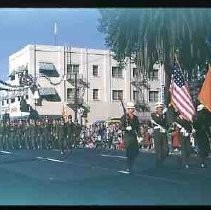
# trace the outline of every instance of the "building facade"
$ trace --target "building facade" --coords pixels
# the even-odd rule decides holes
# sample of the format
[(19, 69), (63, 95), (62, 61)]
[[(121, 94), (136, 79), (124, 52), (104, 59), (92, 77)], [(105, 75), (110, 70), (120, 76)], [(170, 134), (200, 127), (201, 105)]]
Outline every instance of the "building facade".
[[(77, 48), (62, 46), (36, 45), (27, 45), (22, 49), (9, 57), (9, 79), (8, 83), (12, 86), (14, 90), (4, 96), (1, 103), (1, 113), (9, 113), (11, 117), (16, 117), (23, 114), (20, 109), (20, 102), (23, 98), (31, 109), (35, 110), (41, 116), (49, 115), (53, 117), (58, 117), (65, 113), (72, 114), (74, 118), (89, 123), (99, 120), (105, 120), (111, 118), (119, 118), (123, 113), (119, 97), (123, 99), (124, 102), (133, 101), (137, 104), (145, 103), (149, 109), (140, 109), (139, 116), (146, 119), (150, 117), (150, 112), (154, 111), (154, 104), (158, 101), (163, 101), (163, 92), (165, 77), (162, 65), (156, 63), (147, 78), (148, 86), (141, 89), (141, 96), (140, 93), (140, 87), (137, 82), (138, 80), (136, 73), (137, 69), (135, 64), (129, 61), (123, 69), (119, 69), (118, 62), (112, 58), (112, 53), (108, 50)], [(33, 85), (27, 84), (27, 80), (33, 80)], [(18, 92), (15, 86), (19, 87)]]

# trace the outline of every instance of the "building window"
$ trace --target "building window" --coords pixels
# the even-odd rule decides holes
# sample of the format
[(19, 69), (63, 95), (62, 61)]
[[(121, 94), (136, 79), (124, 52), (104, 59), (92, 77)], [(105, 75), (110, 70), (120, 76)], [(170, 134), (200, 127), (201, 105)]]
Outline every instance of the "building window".
[(99, 89), (93, 89), (93, 100), (99, 100)]
[(135, 77), (137, 77), (138, 73), (138, 72), (137, 68), (133, 68), (132, 72), (132, 76)]
[(74, 89), (75, 90), (74, 88), (67, 88), (67, 98), (68, 100), (73, 99), (74, 99), (75, 93)]
[(118, 67), (112, 67), (112, 77), (115, 78), (122, 78), (123, 76), (122, 69)]
[(113, 101), (118, 100), (120, 100), (118, 99), (123, 98), (123, 90), (112, 90), (112, 100), (115, 100)]
[(139, 91), (135, 90), (133, 92), (133, 99), (134, 101), (138, 100), (138, 92)]
[(74, 74), (79, 73), (79, 64), (67, 64), (67, 74), (70, 75)]
[(4, 101), (2, 101), (2, 106), (4, 106)]
[(98, 65), (93, 65), (93, 76), (97, 77), (98, 75), (99, 77), (98, 66)]
[(149, 102), (158, 102), (158, 91), (149, 91)]
[(15, 102), (15, 98), (12, 98), (11, 101), (11, 103), (14, 103)]
[(152, 80), (158, 80), (159, 79), (158, 76), (158, 69), (155, 69), (149, 72), (149, 79)]
[(6, 104), (9, 104), (9, 99), (7, 99), (6, 102)]

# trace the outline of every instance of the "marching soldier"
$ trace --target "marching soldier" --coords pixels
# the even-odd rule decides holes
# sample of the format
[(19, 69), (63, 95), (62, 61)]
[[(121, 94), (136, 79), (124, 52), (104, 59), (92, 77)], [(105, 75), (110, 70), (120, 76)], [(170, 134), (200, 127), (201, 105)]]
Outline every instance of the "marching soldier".
[(81, 125), (78, 123), (78, 120), (75, 120), (74, 126), (73, 137), (74, 147), (78, 147), (79, 145), (80, 138), (80, 134), (82, 129)]
[(178, 156), (178, 167), (180, 168), (182, 167), (189, 168), (189, 161), (191, 153), (191, 146), (190, 139), (190, 135), (192, 131), (192, 123), (184, 118), (181, 114), (178, 114), (176, 121), (176, 126), (180, 129), (181, 141), (181, 156)]
[(39, 119), (37, 119), (35, 124), (36, 136), (36, 140), (35, 141), (37, 145), (37, 149), (42, 149), (42, 127), (41, 120)]
[(47, 115), (46, 117), (45, 115), (45, 118), (43, 122), (43, 148), (48, 149), (52, 148), (51, 147), (51, 141), (50, 136), (51, 130), (50, 126), (51, 128), (50, 122)]
[(26, 125), (24, 127), (24, 142), (26, 149), (30, 149), (31, 145), (31, 141), (30, 128), (30, 120), (27, 120)]
[(153, 134), (154, 142), (154, 146), (156, 158), (156, 162), (155, 163), (156, 167), (160, 167), (162, 166), (164, 161), (168, 155), (169, 151), (168, 145), (167, 134), (167, 120), (165, 114), (163, 113), (164, 105), (163, 103), (159, 102), (157, 102), (155, 107), (156, 109), (155, 113), (153, 113), (151, 114), (152, 120), (152, 124), (154, 129)]
[(16, 131), (17, 137), (17, 145), (18, 149), (21, 149), (23, 146), (23, 141), (24, 127), (22, 119), (21, 118), (18, 122)]
[(30, 149), (31, 149), (35, 150), (37, 147), (37, 140), (36, 142), (37, 137), (36, 126), (35, 121), (34, 119), (30, 119), (29, 127), (29, 131), (30, 145)]
[(0, 123), (0, 147), (1, 151), (3, 149), (3, 145), (4, 131), (4, 124), (2, 120)]
[(51, 135), (52, 141), (51, 139), (52, 143), (52, 148), (57, 149), (55, 148), (59, 148), (58, 143), (58, 128), (59, 130), (58, 125), (58, 120), (54, 119), (53, 118), (51, 129)]
[(208, 110), (204, 107), (205, 106), (201, 104), (197, 106), (197, 113), (196, 118), (194, 121), (193, 125), (196, 131), (195, 136), (199, 151), (200, 163), (201, 168), (207, 167), (206, 166), (205, 161), (209, 154), (210, 150), (210, 145), (209, 138), (211, 138), (211, 135), (208, 123), (208, 117), (207, 119), (208, 114)]
[(15, 149), (15, 140), (16, 136), (15, 129), (15, 121), (11, 121), (10, 126), (10, 140), (9, 138), (10, 149)]
[(139, 134), (140, 128), (140, 124), (138, 118), (134, 113), (135, 111), (135, 107), (133, 102), (128, 102), (126, 108), (127, 109), (123, 116), (121, 118), (121, 128), (124, 133), (123, 136), (124, 141), (126, 150), (127, 162), (127, 171), (132, 174), (135, 161), (136, 158), (139, 152), (139, 148), (137, 139), (137, 135), (141, 135)]
[(58, 128), (57, 133), (58, 131), (58, 135), (59, 147), (62, 155), (66, 154), (65, 153), (65, 131), (64, 120), (62, 117), (59, 121)]
[(9, 145), (10, 131), (10, 122), (8, 119), (4, 125), (4, 129), (3, 132), (4, 130), (3, 136), (4, 134), (3, 143), (3, 149), (9, 149)]
[(67, 122), (65, 124), (65, 132), (67, 145), (68, 149), (71, 149), (74, 142), (73, 133), (74, 133), (75, 125), (72, 120), (72, 115), (68, 115)]

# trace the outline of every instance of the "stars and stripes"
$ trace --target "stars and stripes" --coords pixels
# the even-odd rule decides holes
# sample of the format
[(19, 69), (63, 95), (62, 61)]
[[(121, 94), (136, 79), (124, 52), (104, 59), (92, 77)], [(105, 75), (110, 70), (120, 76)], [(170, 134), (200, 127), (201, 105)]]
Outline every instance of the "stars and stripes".
[(196, 111), (194, 106), (190, 95), (189, 90), (186, 83), (185, 84), (184, 76), (183, 76), (178, 64), (176, 63), (175, 63), (172, 70), (172, 75), (170, 87), (169, 92), (170, 90), (171, 96), (171, 101), (172, 101), (174, 106), (179, 112), (183, 117), (185, 119), (189, 121), (192, 121), (193, 117), (194, 116)]

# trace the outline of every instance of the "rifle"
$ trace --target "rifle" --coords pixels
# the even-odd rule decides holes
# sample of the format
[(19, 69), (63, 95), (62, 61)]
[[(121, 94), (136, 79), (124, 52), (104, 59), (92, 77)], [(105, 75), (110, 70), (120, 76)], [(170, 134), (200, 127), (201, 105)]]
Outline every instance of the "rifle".
[(126, 109), (123, 103), (123, 102), (122, 98), (119, 98), (122, 106), (125, 117), (126, 125), (126, 127), (129, 125), (128, 120)]

